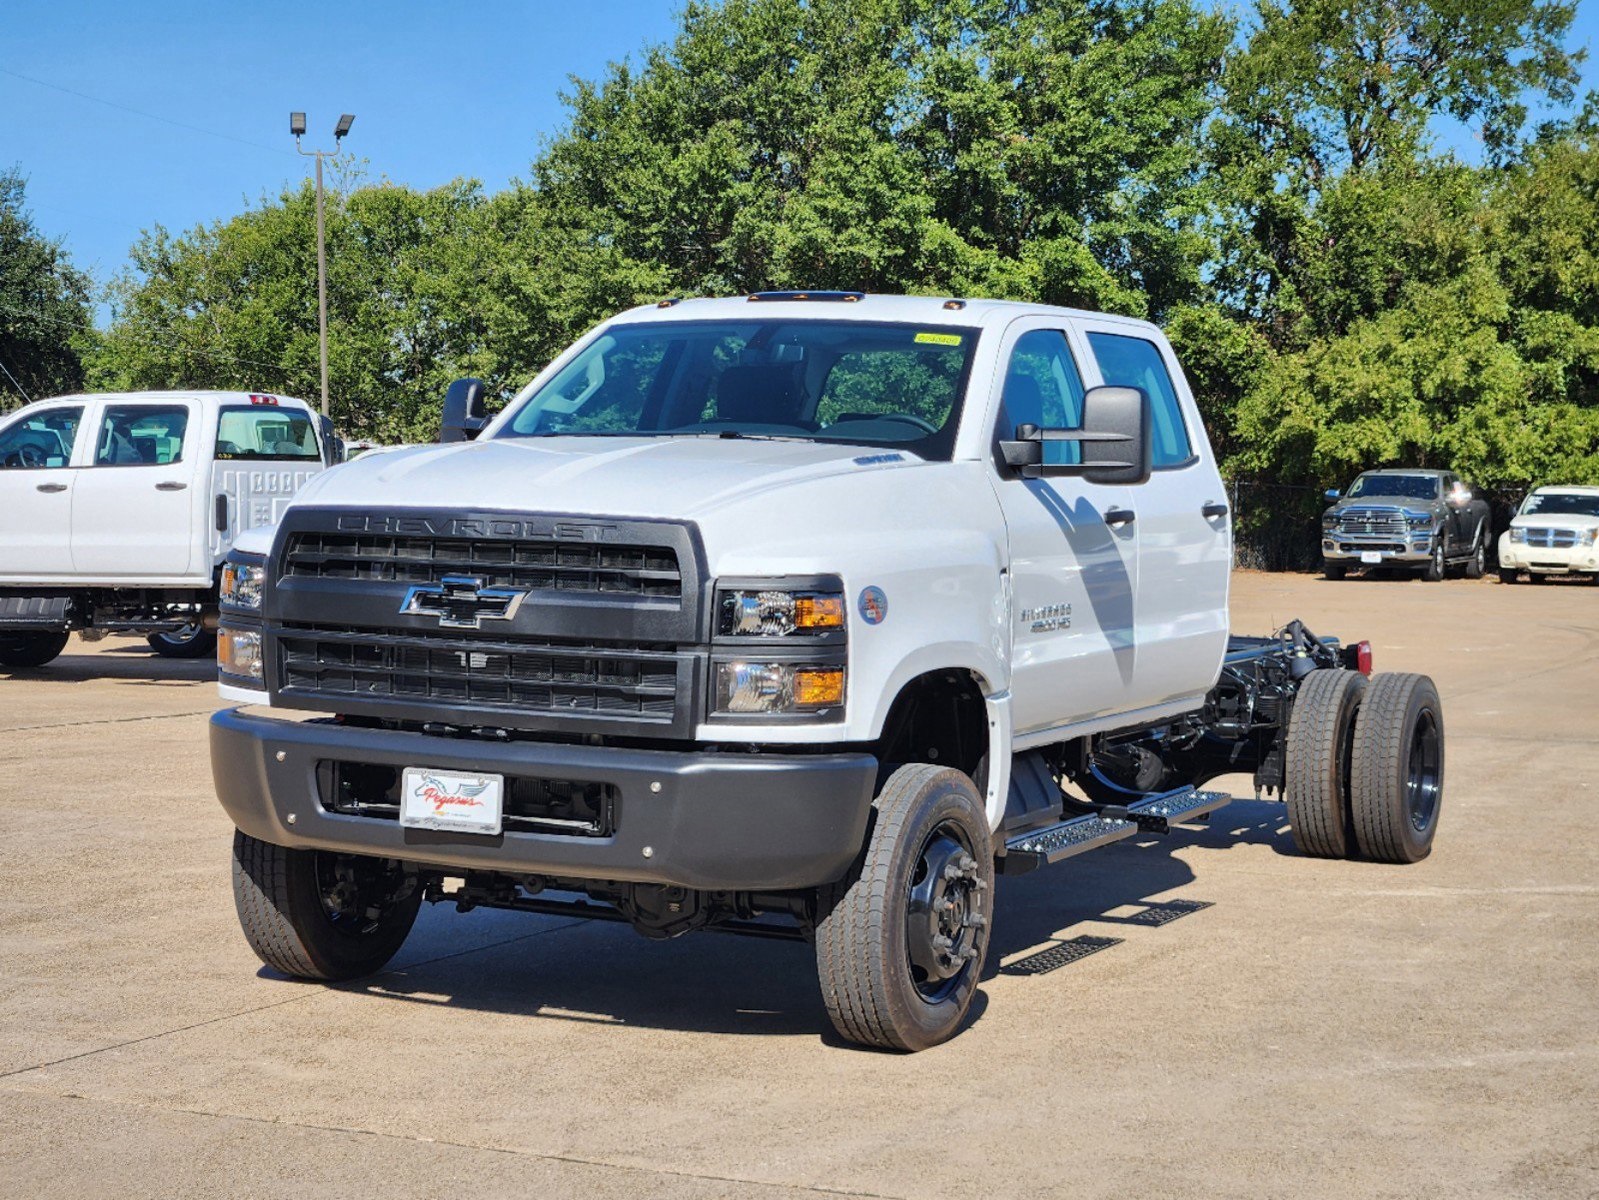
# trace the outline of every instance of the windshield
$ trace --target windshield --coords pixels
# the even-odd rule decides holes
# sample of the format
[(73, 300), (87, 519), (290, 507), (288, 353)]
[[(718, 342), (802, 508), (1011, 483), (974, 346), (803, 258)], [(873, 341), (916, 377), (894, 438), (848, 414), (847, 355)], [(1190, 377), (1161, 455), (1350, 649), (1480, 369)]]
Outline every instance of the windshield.
[(1347, 494), (1350, 499), (1365, 496), (1380, 496), (1410, 498), (1430, 501), (1438, 498), (1439, 479), (1435, 476), (1421, 475), (1362, 474), (1354, 483)]
[(226, 460), (315, 460), (320, 456), (312, 422), (308, 414), (298, 410), (265, 406), (222, 408), (220, 413), (215, 457)]
[(1518, 515), (1578, 515), (1599, 517), (1599, 495), (1555, 492), (1551, 493), (1536, 493), (1528, 496)]
[(950, 458), (966, 378), (977, 337), (977, 330), (824, 319), (768, 321), (735, 321), (620, 324), (602, 332), (555, 377), (520, 403), (495, 436), (752, 436), (897, 446), (927, 458)]

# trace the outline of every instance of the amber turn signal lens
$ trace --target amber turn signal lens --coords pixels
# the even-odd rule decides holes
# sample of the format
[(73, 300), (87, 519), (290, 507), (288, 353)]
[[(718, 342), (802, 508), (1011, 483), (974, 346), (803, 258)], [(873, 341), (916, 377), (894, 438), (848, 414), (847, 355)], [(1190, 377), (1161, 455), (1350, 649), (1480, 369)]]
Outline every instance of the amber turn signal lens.
[(805, 708), (826, 707), (842, 703), (844, 688), (844, 671), (840, 668), (817, 668), (797, 670), (794, 677), (794, 696), (796, 707)]
[(844, 619), (843, 597), (836, 595), (799, 595), (794, 600), (794, 624), (797, 629), (821, 629), (842, 628)]

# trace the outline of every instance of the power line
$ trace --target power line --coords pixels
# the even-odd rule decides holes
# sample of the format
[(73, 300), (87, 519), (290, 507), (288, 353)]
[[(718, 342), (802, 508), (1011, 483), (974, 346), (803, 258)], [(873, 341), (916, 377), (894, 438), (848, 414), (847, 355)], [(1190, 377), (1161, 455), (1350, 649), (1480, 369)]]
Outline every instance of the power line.
[(0, 360), (0, 371), (3, 371), (7, 378), (18, 393), (22, 395), (26, 403), (32, 403), (31, 398), (6, 366), (3, 360)]
[[(271, 363), (188, 346), (175, 342), (164, 342), (152, 339), (130, 336), (125, 330), (114, 334), (146, 349), (164, 350), (179, 354), (194, 355), (214, 361), (257, 367), (279, 373), (278, 378), (295, 379), (304, 368), (292, 369), (281, 363)], [(33, 310), (23, 309), (0, 302), (0, 310), (77, 332), (88, 332), (87, 328)], [(305, 374), (304, 381), (310, 382), (310, 374)]]
[(292, 153), (279, 147), (271, 146), (175, 120), (85, 93), (0, 67), (0, 73), (39, 86), (181, 129), (292, 157)]

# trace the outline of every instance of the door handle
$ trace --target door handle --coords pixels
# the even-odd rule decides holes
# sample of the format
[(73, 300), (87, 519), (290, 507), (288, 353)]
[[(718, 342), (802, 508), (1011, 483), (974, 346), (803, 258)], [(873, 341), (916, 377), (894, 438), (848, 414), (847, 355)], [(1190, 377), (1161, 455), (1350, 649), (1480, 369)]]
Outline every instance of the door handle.
[(36, 485), (36, 490), (43, 493), (59, 493), (67, 490), (68, 485), (61, 483), (41, 483)]
[(1136, 519), (1136, 513), (1131, 510), (1120, 508), (1111, 508), (1106, 511), (1103, 518), (1107, 526), (1118, 527), (1132, 524)]
[(187, 482), (175, 481), (163, 481), (155, 485), (156, 490), (171, 492), (185, 490), (188, 486)]
[(1207, 519), (1218, 519), (1226, 517), (1229, 512), (1229, 506), (1224, 503), (1212, 501), (1204, 504), (1201, 509), (1202, 515)]

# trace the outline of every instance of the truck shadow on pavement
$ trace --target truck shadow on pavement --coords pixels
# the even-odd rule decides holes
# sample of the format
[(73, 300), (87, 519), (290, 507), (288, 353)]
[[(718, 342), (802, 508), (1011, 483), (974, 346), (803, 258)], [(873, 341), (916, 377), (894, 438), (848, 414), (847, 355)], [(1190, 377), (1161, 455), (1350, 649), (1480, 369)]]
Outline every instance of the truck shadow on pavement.
[[(585, 1024), (635, 1026), (674, 1031), (741, 1035), (816, 1036), (829, 1045), (845, 1045), (833, 1032), (820, 999), (811, 947), (798, 943), (700, 933), (665, 942), (648, 942), (624, 925), (480, 910), (464, 915), (444, 905), (424, 910), (396, 965), (377, 977), (338, 988), (378, 1000)], [(1141, 839), (1090, 854), (1058, 868), (1000, 882), (985, 983), (1001, 974), (1002, 961), (1033, 947), (1085, 933), (1117, 934), (1115, 927), (1163, 924), (1172, 914), (1170, 892), (1202, 880), (1173, 850), (1196, 846), (1217, 850), (1241, 840), (1285, 849), (1281, 806), (1242, 800), (1215, 814), (1216, 828), (1186, 827), (1170, 838)], [(981, 1020), (987, 1000), (979, 991), (966, 1026)]]
[(177, 684), (215, 684), (217, 673), (215, 660), (210, 657), (189, 660), (163, 658), (142, 645), (108, 649), (94, 654), (65, 654), (43, 667), (0, 671), (0, 677), (48, 683), (82, 683), (108, 680), (127, 685), (163, 686)]

